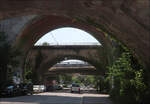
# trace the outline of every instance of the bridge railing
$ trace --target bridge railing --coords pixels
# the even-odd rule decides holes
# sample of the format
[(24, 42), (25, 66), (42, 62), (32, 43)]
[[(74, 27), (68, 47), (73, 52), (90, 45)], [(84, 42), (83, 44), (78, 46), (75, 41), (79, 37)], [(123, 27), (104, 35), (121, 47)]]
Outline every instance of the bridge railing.
[(88, 67), (92, 65), (87, 64), (57, 64), (52, 67)]
[[(98, 42), (62, 42), (60, 43), (49, 43), (46, 45), (102, 45)], [(40, 44), (36, 44), (35, 46), (42, 46), (44, 44), (42, 43), (38, 43)]]

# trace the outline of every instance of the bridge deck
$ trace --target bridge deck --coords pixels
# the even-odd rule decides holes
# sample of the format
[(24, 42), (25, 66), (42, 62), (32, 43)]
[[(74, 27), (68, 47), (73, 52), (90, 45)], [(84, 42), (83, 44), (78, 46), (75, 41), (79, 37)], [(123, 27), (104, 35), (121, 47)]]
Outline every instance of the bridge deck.
[(51, 45), (49, 46), (33, 46), (32, 49), (91, 49), (100, 48), (103, 46), (97, 45)]

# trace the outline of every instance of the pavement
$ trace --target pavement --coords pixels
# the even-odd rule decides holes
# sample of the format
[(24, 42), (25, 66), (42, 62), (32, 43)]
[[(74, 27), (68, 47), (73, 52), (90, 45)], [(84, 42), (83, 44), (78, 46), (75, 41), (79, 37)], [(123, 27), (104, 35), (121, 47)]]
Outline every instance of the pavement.
[(75, 93), (70, 93), (70, 91), (68, 90), (59, 90), (61, 91), (51, 92), (46, 92), (32, 95), (28, 96), (23, 96), (8, 98), (0, 98), (0, 104), (112, 104), (112, 103), (109, 99), (109, 95), (103, 94), (98, 94), (94, 93), (91, 91), (82, 91), (81, 94)]

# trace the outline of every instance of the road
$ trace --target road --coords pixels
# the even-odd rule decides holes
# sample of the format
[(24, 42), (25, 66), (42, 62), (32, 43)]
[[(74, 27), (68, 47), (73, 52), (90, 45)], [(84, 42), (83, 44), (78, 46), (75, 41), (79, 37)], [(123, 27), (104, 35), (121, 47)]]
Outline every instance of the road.
[(65, 91), (49, 92), (47, 92), (36, 94), (29, 96), (24, 96), (8, 98), (0, 98), (0, 104), (112, 104), (108, 97), (109, 97), (108, 95), (100, 94), (91, 93), (87, 92), (82, 92), (81, 94), (75, 93), (70, 93), (70, 92), (65, 90)]

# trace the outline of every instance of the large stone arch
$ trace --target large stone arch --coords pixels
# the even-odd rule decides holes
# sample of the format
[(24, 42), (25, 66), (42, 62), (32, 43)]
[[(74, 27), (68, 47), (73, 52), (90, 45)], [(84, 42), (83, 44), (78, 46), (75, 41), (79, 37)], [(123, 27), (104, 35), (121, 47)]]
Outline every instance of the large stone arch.
[[(94, 16), (100, 14), (100, 13), (103, 14), (107, 15), (108, 13), (113, 12), (116, 14), (120, 14), (122, 12), (133, 18), (142, 25), (146, 26), (147, 28), (149, 27), (149, 23), (146, 22), (149, 21), (149, 11), (150, 1), (148, 0), (141, 0), (143, 1), (135, 0), (131, 1), (117, 0), (104, 0), (106, 1), (100, 0), (81, 0), (83, 1), (77, 0), (73, 1), (67, 0), (60, 1), (58, 0), (54, 0), (48, 1), (44, 0), (37, 0), (39, 1), (32, 0), (28, 1), (24, 0), (20, 1), (19, 0), (15, 1), (7, 0), (5, 1), (0, 1), (0, 19), (11, 18), (11, 17), (28, 15), (35, 14), (49, 14), (62, 15), (67, 16), (65, 15), (74, 16), (81, 15), (79, 16), (86, 15), (90, 14), (89, 15)], [(97, 11), (98, 9), (99, 11), (99, 12)], [(93, 14), (95, 15), (91, 15), (91, 14)]]
[(43, 36), (47, 33), (55, 29), (61, 28), (64, 27), (72, 27), (80, 29), (89, 33), (98, 40), (101, 44), (105, 46), (107, 43), (107, 46), (110, 42), (111, 41), (106, 38), (104, 33), (98, 30), (94, 27), (87, 24), (84, 24), (79, 22), (75, 19), (73, 18), (63, 17), (51, 15), (42, 16), (38, 18), (32, 20), (32, 22), (26, 26), (26, 27), (22, 32), (17, 38), (16, 43), (13, 45), (17, 48), (23, 47), (22, 48), (22, 50), (25, 51), (29, 50), (36, 42), (37, 41)]
[(47, 0), (37, 0), (39, 1), (32, 0), (28, 1), (24, 0), (18, 1), (20, 0), (14, 1), (6, 0), (8, 1), (1, 1), (0, 6), (0, 19), (4, 19), (17, 16), (21, 16), (33, 14), (39, 15), (44, 14), (48, 15), (48, 14), (68, 17), (73, 18), (78, 17), (84, 19), (88, 16), (89, 17), (95, 20), (96, 23), (101, 24), (101, 25), (106, 31), (110, 33), (125, 44), (131, 49), (140, 57), (147, 68), (150, 67), (150, 56), (149, 52), (150, 48), (150, 39), (149, 35), (150, 29), (149, 21), (150, 21), (149, 15), (150, 1), (148, 0), (141, 0), (143, 1), (137, 0), (130, 1), (118, 0), (91, 0), (93, 1), (85, 0), (73, 0), (75, 1), (65, 0), (61, 1), (55, 0), (45, 1)]
[[(133, 54), (142, 60), (145, 65), (145, 66), (149, 66), (150, 59), (150, 55), (148, 50), (150, 50), (149, 35), (149, 31), (139, 25), (133, 20), (125, 15), (120, 16), (120, 14), (116, 19), (115, 16), (111, 22), (109, 19), (109, 23), (107, 20), (98, 20), (94, 19), (96, 23), (100, 24), (98, 27), (94, 25), (86, 23), (85, 24), (81, 23), (80, 23), (73, 18), (64, 17), (54, 16), (50, 15), (52, 16), (45, 16), (40, 20), (36, 22), (35, 21), (26, 28), (24, 30), (20, 36), (23, 36), (22, 39), (18, 39), (17, 43), (15, 44), (20, 45), (17, 47), (21, 47), (23, 46), (26, 50), (30, 48), (40, 37), (51, 30), (58, 28), (67, 26), (76, 27), (80, 29), (84, 30), (90, 33), (98, 40), (104, 45), (107, 44), (106, 46), (108, 46), (110, 45), (108, 40), (103, 32), (98, 30), (98, 28), (103, 29), (104, 29), (104, 31), (113, 36), (118, 40), (122, 42), (129, 48), (132, 50), (133, 50)], [(119, 21), (119, 24), (117, 18), (124, 18), (124, 21)], [(85, 20), (85, 18), (82, 19)], [(128, 20), (128, 25), (127, 23)]]
[[(97, 64), (96, 66), (97, 66), (99, 65), (96, 63), (102, 64), (104, 66), (107, 64), (107, 60), (105, 54), (104, 56), (103, 47), (101, 46), (86, 46), (82, 45), (84, 46), (37, 46), (33, 47), (31, 51), (29, 53), (27, 59), (28, 61), (32, 61), (29, 63), (32, 63), (32, 66), (36, 66), (36, 61), (39, 61), (40, 60), (39, 64), (38, 62), (38, 67), (35, 68), (41, 67), (40, 66), (40, 64), (46, 63), (48, 60), (61, 59), (65, 56), (68, 56), (70, 59), (71, 55), (72, 57), (75, 56), (78, 58), (82, 57), (84, 59), (88, 60), (89, 62), (95, 64), (93, 63)], [(37, 60), (37, 57), (39, 57), (41, 58)], [(53, 65), (53, 60), (52, 63)], [(104, 69), (104, 67), (102, 68)]]
[(57, 63), (58, 62), (63, 61), (65, 58), (70, 59), (76, 59), (85, 61), (89, 63), (97, 68), (97, 70), (102, 70), (100, 71), (104, 74), (105, 69), (100, 69), (103, 68), (104, 68), (101, 63), (102, 62), (100, 62), (96, 60), (91, 59), (93, 60), (90, 59), (90, 58), (82, 56), (76, 55), (59, 55), (53, 58), (49, 58), (44, 61), (40, 66), (39, 69), (43, 72), (45, 70), (46, 70)]
[(70, 74), (79, 73), (85, 75), (100, 75), (100, 73), (96, 70), (94, 69), (96, 68), (91, 68), (94, 66), (89, 67), (91, 66), (87, 67), (77, 68), (74, 67), (68, 68), (63, 67), (65, 68), (58, 68), (58, 67), (52, 70), (50, 70), (44, 74), (47, 76), (48, 75), (57, 75), (66, 74)]
[(48, 59), (42, 63), (38, 69), (34, 71), (36, 77), (34, 78), (38, 78), (36, 80), (39, 78), (43, 80), (42, 78), (45, 78), (42, 76), (44, 76), (46, 72), (47, 74), (48, 69), (54, 65), (58, 62), (63, 61), (65, 58), (70, 59), (76, 59), (85, 61), (89, 63), (96, 68), (97, 72), (102, 75), (104, 75), (104, 71), (107, 71), (104, 69), (100, 69), (103, 68), (100, 63), (96, 61), (88, 59), (88, 58), (82, 56), (74, 55), (61, 55), (59, 56), (58, 56), (52, 59)]
[[(36, 18), (32, 20), (32, 22), (28, 24), (17, 38), (15, 43), (14, 46), (15, 47), (24, 54), (25, 57), (23, 57), (25, 61), (26, 56), (30, 50), (36, 42), (39, 39), (48, 32), (58, 28), (65, 27), (72, 27), (81, 29), (89, 33), (97, 39), (101, 43), (103, 47), (106, 47), (110, 49), (111, 49), (111, 40), (110, 42), (109, 38), (105, 37), (105, 34), (102, 32), (98, 30), (94, 27), (87, 24), (84, 24), (77, 21), (71, 18), (57, 16), (51, 15), (45, 15), (47, 16), (36, 17)], [(105, 51), (106, 53), (104, 54), (107, 54), (107, 51)], [(104, 49), (106, 48), (102, 48)], [(25, 63), (24, 61), (23, 63)]]
[(29, 53), (27, 59), (27, 60), (30, 64), (32, 68), (35, 75), (36, 76), (40, 76), (45, 73), (48, 69), (59, 61), (61, 61), (65, 59), (63, 58), (72, 59), (77, 59), (81, 60), (86, 61), (96, 67), (98, 71), (102, 74), (105, 74), (106, 70), (105, 67), (107, 63), (105, 55), (103, 57), (103, 47), (99, 46), (35, 46), (37, 47), (33, 47), (33, 48)]

